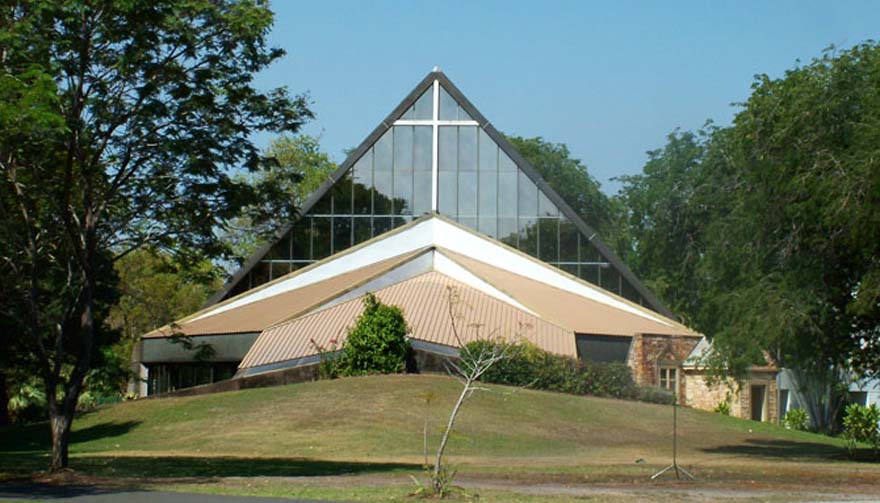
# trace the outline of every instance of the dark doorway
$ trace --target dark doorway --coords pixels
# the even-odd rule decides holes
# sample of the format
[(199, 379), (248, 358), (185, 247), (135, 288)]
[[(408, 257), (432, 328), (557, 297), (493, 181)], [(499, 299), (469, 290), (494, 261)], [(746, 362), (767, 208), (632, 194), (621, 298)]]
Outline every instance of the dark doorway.
[(764, 421), (764, 412), (766, 397), (766, 385), (751, 385), (751, 419), (757, 421)]

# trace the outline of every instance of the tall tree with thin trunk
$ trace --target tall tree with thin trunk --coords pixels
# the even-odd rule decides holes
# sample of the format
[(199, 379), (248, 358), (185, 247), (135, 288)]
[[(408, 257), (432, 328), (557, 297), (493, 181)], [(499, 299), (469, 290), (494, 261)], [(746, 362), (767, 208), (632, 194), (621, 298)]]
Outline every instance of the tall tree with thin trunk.
[[(225, 253), (216, 232), (243, 207), (266, 209), (258, 190), (233, 176), (233, 170), (261, 170), (261, 155), (250, 139), (254, 131), (295, 132), (310, 115), (305, 97), (291, 97), (284, 88), (262, 92), (253, 87), (253, 76), (283, 55), (283, 50), (268, 47), (265, 40), (274, 18), (266, 2), (249, 0), (176, 0), (87, 2), (83, 0), (21, 0), (4, 3), (0, 17), (0, 168), (2, 175), (0, 198), (0, 263), (3, 325), (19, 327), (13, 335), (22, 359), (31, 361), (45, 384), (52, 434), (52, 471), (68, 467), (67, 449), (77, 400), (98, 349), (113, 339), (102, 320), (115, 297), (113, 262), (146, 245), (173, 251), (183, 258)], [(294, 214), (293, 202), (276, 207), (273, 212)]]

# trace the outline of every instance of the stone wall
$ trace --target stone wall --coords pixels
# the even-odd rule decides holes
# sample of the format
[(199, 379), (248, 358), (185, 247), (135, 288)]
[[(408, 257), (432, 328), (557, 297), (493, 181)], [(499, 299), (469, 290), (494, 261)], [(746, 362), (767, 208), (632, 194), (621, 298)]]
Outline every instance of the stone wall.
[(729, 379), (709, 385), (706, 380), (707, 375), (705, 371), (697, 369), (687, 369), (685, 373), (686, 391), (683, 403), (694, 408), (710, 411), (715, 410), (719, 403), (726, 401), (730, 404), (731, 416), (750, 420), (752, 416), (751, 398), (752, 386), (765, 386), (765, 399), (764, 403), (765, 415), (764, 421), (778, 423), (778, 392), (775, 376), (775, 371), (756, 371), (751, 373), (747, 379), (738, 386), (736, 381)]
[(686, 397), (687, 383), (682, 371), (681, 365), (701, 339), (690, 337), (636, 334), (632, 340), (627, 363), (632, 370), (634, 381), (641, 386), (659, 386), (659, 367), (664, 364), (678, 367), (679, 379), (678, 399), (679, 403), (687, 404)]

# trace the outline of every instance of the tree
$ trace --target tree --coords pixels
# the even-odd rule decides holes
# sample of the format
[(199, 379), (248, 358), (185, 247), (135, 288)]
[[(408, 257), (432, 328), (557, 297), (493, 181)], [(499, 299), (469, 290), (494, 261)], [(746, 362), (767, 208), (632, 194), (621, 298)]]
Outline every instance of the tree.
[(717, 372), (743, 377), (750, 366), (770, 359), (795, 373), (798, 391), (816, 428), (833, 432), (851, 370), (876, 377), (880, 350), (880, 244), (874, 232), (880, 225), (880, 44), (866, 43), (841, 52), (830, 51), (808, 64), (788, 71), (781, 79), (757, 76), (751, 96), (741, 105), (732, 126), (695, 135), (674, 133), (663, 151), (652, 152), (643, 175), (626, 178), (621, 197), (628, 209), (629, 232), (632, 239), (630, 259), (636, 270), (661, 288), (662, 297), (689, 315), (696, 327), (713, 337), (714, 358), (710, 362)]
[(730, 191), (727, 186), (726, 131), (708, 124), (706, 128), (696, 133), (675, 131), (668, 136), (665, 147), (648, 152), (648, 159), (640, 175), (620, 176), (623, 185), (615, 200), (621, 211), (618, 251), (625, 262), (669, 308), (689, 324), (698, 327), (706, 294), (707, 278), (702, 267), (708, 243), (707, 236), (709, 224), (726, 213)]
[(239, 261), (245, 260), (252, 255), (262, 241), (270, 237), (287, 223), (287, 215), (273, 213), (281, 201), (292, 200), (296, 207), (301, 207), (311, 193), (317, 189), (337, 167), (327, 154), (321, 151), (319, 139), (308, 135), (282, 135), (272, 140), (264, 153), (268, 163), (267, 169), (242, 176), (242, 180), (253, 186), (255, 190), (263, 193), (263, 207), (257, 206), (245, 208), (241, 215), (230, 223), (228, 232), (224, 238), (232, 246), (235, 258)]
[(840, 380), (848, 376), (853, 356), (859, 361), (880, 336), (880, 299), (877, 295), (880, 264), (880, 246), (874, 230), (880, 227), (880, 60), (880, 46), (870, 42), (842, 52), (831, 51), (807, 65), (787, 71), (783, 78), (757, 77), (751, 95), (734, 121), (733, 132), (739, 152), (736, 159), (737, 196), (728, 215), (713, 226), (712, 235), (716, 244), (707, 253), (707, 266), (712, 278), (727, 278), (714, 297), (715, 310), (721, 315), (715, 341), (731, 355), (746, 355), (764, 351), (797, 373), (800, 383), (798, 391), (811, 393), (806, 399), (814, 426), (826, 431), (834, 429), (843, 398)]
[(462, 389), (448, 419), (439, 443), (431, 476), (431, 493), (439, 497), (444, 497), (450, 488), (454, 475), (443, 463), (444, 453), (457, 418), (465, 401), (471, 397), (474, 392), (480, 389), (477, 384), (481, 377), (497, 363), (506, 358), (507, 352), (512, 346), (508, 344), (467, 344), (462, 337), (456, 324), (463, 316), (459, 311), (462, 307), (461, 292), (452, 287), (447, 287), (447, 303), (453, 335), (459, 345), (459, 357), (457, 361), (447, 360), (446, 364), (449, 373), (458, 379), (462, 385)]
[[(229, 252), (215, 232), (247, 205), (262, 205), (259, 192), (230, 175), (231, 169), (260, 170), (263, 158), (250, 138), (254, 131), (295, 131), (311, 116), (305, 97), (290, 97), (284, 88), (261, 92), (252, 87), (253, 75), (284, 54), (265, 43), (273, 18), (265, 2), (226, 0), (168, 0), (102, 3), (75, 1), (21, 0), (6, 4), (0, 27), (0, 168), (3, 174), (0, 214), (4, 322), (18, 327), (13, 337), (36, 367), (45, 385), (52, 436), (52, 471), (68, 466), (67, 448), (76, 402), (96, 356), (115, 336), (104, 322), (117, 294), (113, 263), (145, 245), (175, 252), (184, 261)], [(289, 200), (276, 213), (293, 215), (296, 206)]]
[[(119, 279), (117, 287), (119, 294), (117, 302), (110, 308), (106, 323), (120, 333), (120, 340), (113, 345), (111, 352), (115, 357), (112, 361), (119, 362), (129, 369), (133, 346), (141, 336), (156, 328), (170, 323), (184, 316), (197, 311), (220, 285), (220, 269), (206, 259), (194, 264), (182, 264), (174, 260), (174, 256), (167, 252), (147, 247), (133, 251), (115, 262), (114, 268)], [(118, 393), (123, 391), (125, 383), (119, 382)]]

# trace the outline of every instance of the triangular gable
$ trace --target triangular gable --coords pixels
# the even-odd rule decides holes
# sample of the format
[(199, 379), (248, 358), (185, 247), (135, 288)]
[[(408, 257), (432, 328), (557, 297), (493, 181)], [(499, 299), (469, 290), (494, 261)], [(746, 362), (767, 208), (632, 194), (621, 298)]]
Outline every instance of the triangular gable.
[(429, 73), (303, 205), (300, 218), (280, 231), (276, 240), (260, 248), (210, 301), (209, 305), (319, 260), (405, 224), (424, 213), (437, 212), (610, 291), (672, 318), (672, 313), (650, 292), (598, 237), (596, 233), (550, 187), (442, 72)]

